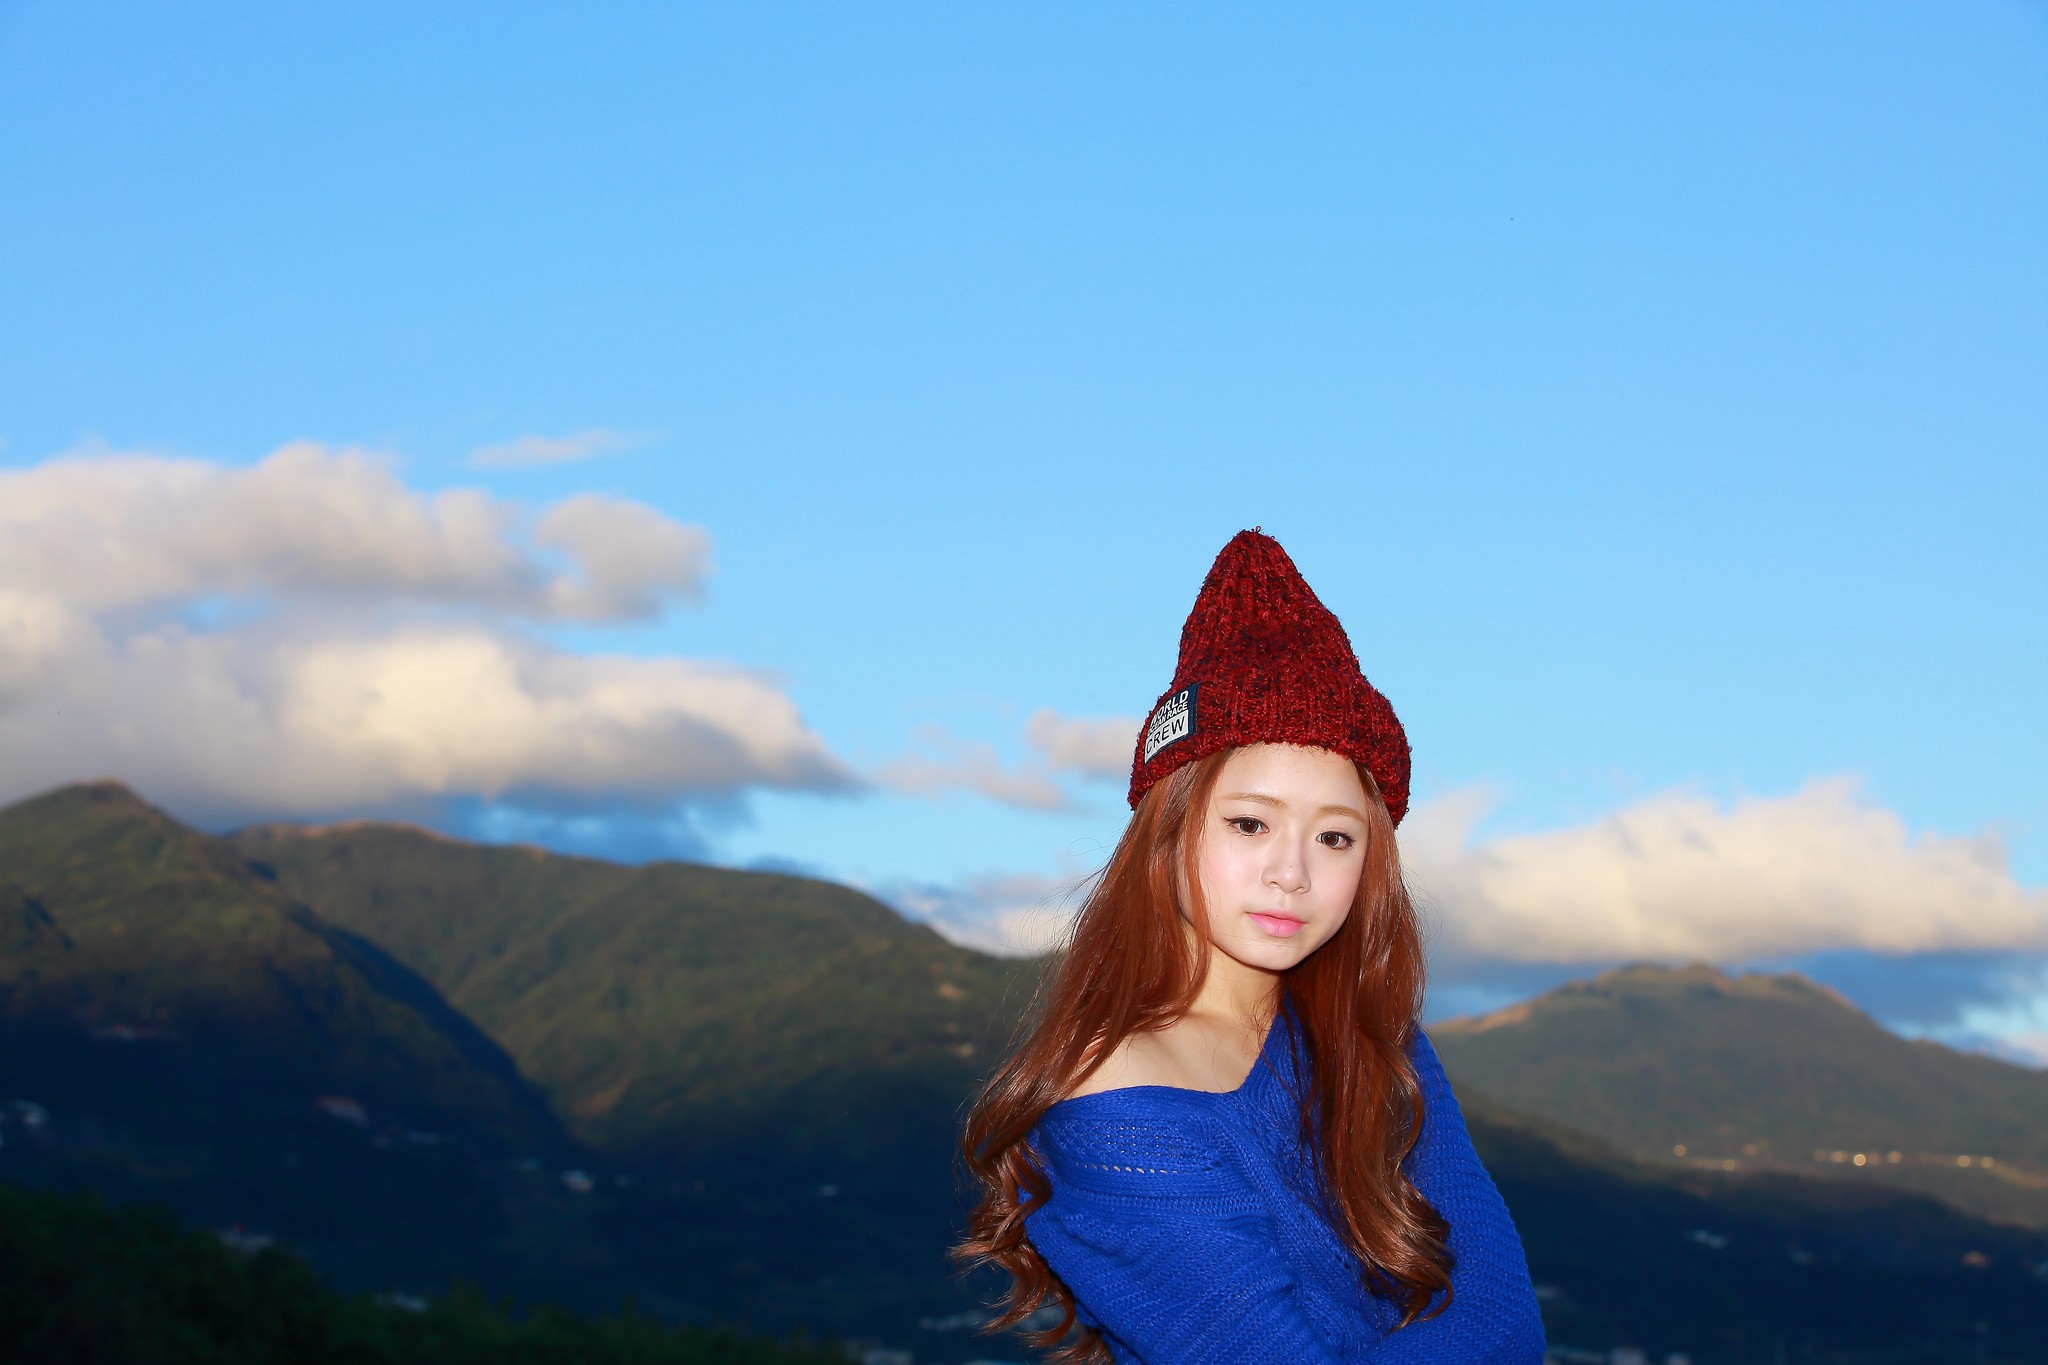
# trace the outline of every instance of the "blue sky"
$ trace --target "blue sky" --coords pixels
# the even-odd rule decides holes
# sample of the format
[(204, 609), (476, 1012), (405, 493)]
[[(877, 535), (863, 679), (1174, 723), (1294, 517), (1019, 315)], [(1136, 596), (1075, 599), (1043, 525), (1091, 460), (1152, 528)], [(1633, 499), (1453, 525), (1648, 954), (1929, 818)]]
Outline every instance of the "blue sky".
[[(674, 788), (426, 779), (285, 814), (407, 814), (459, 830), (628, 854), (787, 862), (969, 916), (1085, 869), (1122, 824), (1121, 784), (1033, 749), (1030, 718), (1136, 718), (1168, 682), (1177, 628), (1212, 554), (1243, 525), (1274, 532), (1350, 629), (1366, 669), (1410, 726), (1422, 796), (1467, 801), (1471, 841), (1563, 834), (1682, 792), (1734, 815), (1844, 777), (1913, 839), (2002, 838), (2024, 919), (2048, 874), (2048, 218), (2048, 17), (2034, 5), (1491, 6), (1432, 12), (1359, 7), (616, 7), (543, 13), (484, 6), (214, 7), (0, 4), (0, 470), (143, 457), (246, 470), (294, 440), (374, 451), (410, 496), (468, 488), (534, 511), (594, 492), (703, 530), (709, 573), (673, 567), (661, 611), (497, 612), (486, 628), (568, 657), (719, 661), (758, 671), (847, 781), (732, 774)], [(115, 635), (169, 612), (193, 632), (365, 630), (481, 609), (406, 587), (306, 597), (277, 562), (92, 618)], [(2044, 981), (2040, 943), (2015, 930), (2005, 947), (1960, 931), (1901, 940), (1900, 954), (1965, 953), (2001, 980)], [(216, 823), (260, 813), (260, 789), (183, 788), (133, 778), (173, 808)], [(1830, 963), (1875, 943), (1728, 941), (1727, 960)], [(2002, 986), (2004, 1017), (2048, 1037), (2048, 1010)]]

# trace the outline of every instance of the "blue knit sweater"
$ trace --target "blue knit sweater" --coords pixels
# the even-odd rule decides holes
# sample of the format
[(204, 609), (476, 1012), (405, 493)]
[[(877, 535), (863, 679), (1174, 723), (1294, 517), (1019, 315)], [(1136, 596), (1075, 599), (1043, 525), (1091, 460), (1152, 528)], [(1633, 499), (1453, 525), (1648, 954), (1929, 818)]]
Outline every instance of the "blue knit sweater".
[(1454, 1303), (1438, 1317), (1395, 1330), (1400, 1314), (1391, 1301), (1362, 1291), (1356, 1261), (1320, 1213), (1312, 1162), (1301, 1148), (1291, 1083), (1297, 1074), (1294, 1024), (1283, 1010), (1247, 1080), (1235, 1092), (1219, 1093), (1143, 1085), (1074, 1097), (1050, 1107), (1031, 1136), (1053, 1191), (1027, 1218), (1028, 1238), (1075, 1297), (1079, 1319), (1100, 1331), (1115, 1361), (1146, 1365), (1311, 1365), (1321, 1362), (1535, 1365), (1545, 1357), (1543, 1330), (1519, 1238), (1496, 1189), (1477, 1158), (1436, 1053), (1418, 1029), (1411, 1053), (1426, 1103), (1423, 1134), (1405, 1165), (1410, 1177), (1449, 1224)]

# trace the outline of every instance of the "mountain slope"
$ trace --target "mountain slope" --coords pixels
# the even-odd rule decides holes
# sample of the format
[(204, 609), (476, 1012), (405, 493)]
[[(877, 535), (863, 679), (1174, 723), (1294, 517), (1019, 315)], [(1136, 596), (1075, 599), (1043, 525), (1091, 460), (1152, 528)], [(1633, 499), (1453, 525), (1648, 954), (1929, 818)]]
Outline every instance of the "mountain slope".
[(1893, 1036), (1832, 992), (1796, 976), (1729, 975), (1700, 966), (1674, 970), (1638, 966), (1571, 984), (1487, 1017), (1440, 1022), (1430, 1030), (1455, 1081), (1511, 1107), (1596, 1136), (1635, 1157), (1696, 1167), (1773, 1168), (1915, 1188), (1986, 1216), (2048, 1227), (2048, 1074)]
[(525, 849), (468, 845), (400, 826), (258, 827), (233, 837), (238, 853), (331, 921), (385, 946), (503, 1044), (601, 1166), (639, 1182), (622, 1197), (594, 1193), (584, 1207), (605, 1212), (606, 1254), (698, 1302), (749, 1303), (784, 1320), (849, 1325), (957, 1314), (988, 1286), (954, 1282), (944, 1252), (961, 1223), (954, 1173), (960, 1113), (1026, 1004), (1037, 966), (962, 950), (861, 893), (813, 879), (667, 863), (628, 867)]
[(101, 1122), (171, 1137), (260, 1122), (303, 1122), (323, 1094), (357, 1101), (370, 1121), (449, 1130), (529, 1150), (561, 1145), (564, 1136), (504, 1051), (447, 1005), (431, 985), (368, 941), (332, 926), (249, 868), (236, 852), (179, 824), (115, 783), (68, 788), (0, 810), (0, 1089), (90, 1110)]
[(963, 950), (855, 890), (804, 878), (671, 863), (629, 867), (517, 848), (469, 846), (406, 827), (364, 825), (324, 829), (261, 827), (234, 836), (234, 847), (332, 922), (387, 947), (506, 1047), (579, 1137), (622, 1158), (686, 1160), (760, 1140), (786, 1157), (843, 1168), (873, 1157), (894, 1163), (905, 1140), (936, 1156), (958, 1108), (1003, 1042), (1028, 993), (1035, 967)]
[(1552, 1348), (1575, 1348), (1606, 1360), (1611, 1347), (1633, 1344), (1655, 1360), (1677, 1351), (1700, 1363), (1798, 1359), (1877, 1365), (2048, 1360), (2048, 1241), (2038, 1232), (1987, 1224), (1926, 1198), (1886, 1187), (1774, 1173), (1749, 1174), (1642, 1164), (1476, 1097), (1464, 1107), (1475, 1144), (1514, 1215), (1530, 1261)]
[[(38, 1099), (49, 1115), (0, 1108), (0, 1178), (173, 1199), (190, 1216), (281, 1232), (349, 1287), (436, 1291), (457, 1271), (524, 1298), (606, 1309), (631, 1292), (661, 1314), (893, 1336), (927, 1360), (1016, 1353), (958, 1333), (991, 1283), (950, 1281), (942, 1250), (958, 1225), (951, 1164), (959, 1111), (1023, 1006), (1036, 967), (959, 950), (855, 891), (803, 879), (671, 865), (635, 868), (455, 842), (391, 826), (255, 829), (223, 841), (189, 832), (116, 787), (69, 788), (0, 813), (0, 1095)], [(1595, 1349), (1629, 1341), (1714, 1362), (1771, 1358), (1770, 1333), (1817, 1360), (2042, 1359), (2044, 1239), (1977, 1221), (1895, 1189), (1633, 1160), (1576, 1130), (1599, 1105), (1532, 1118), (1494, 1105), (1458, 1059), (1459, 1048), (1517, 1026), (1502, 1019), (1433, 1030), (1458, 1079), (1475, 1138), (1518, 1218), (1557, 1339)], [(517, 1129), (522, 1066), (592, 1148), (510, 1163), (483, 1143), (420, 1144), (311, 1113), (310, 1084), (412, 1121), (438, 1102), (451, 1130), (489, 1115), (490, 1076)], [(1785, 1026), (1772, 992), (1719, 987), (1727, 1018), (1680, 1012), (1677, 1027), (1721, 1030), (1714, 1065), (1738, 1069)], [(142, 1111), (180, 1103), (174, 1143), (96, 1133), (92, 1119), (117, 1103)], [(1576, 1045), (1622, 1053), (1592, 1030)]]

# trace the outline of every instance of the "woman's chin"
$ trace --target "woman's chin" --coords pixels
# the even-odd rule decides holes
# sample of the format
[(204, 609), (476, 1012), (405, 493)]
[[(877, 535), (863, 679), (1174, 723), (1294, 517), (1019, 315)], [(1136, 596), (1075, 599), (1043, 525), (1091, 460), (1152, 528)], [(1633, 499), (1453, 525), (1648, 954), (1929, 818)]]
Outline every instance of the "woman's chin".
[(1267, 972), (1283, 972), (1297, 965), (1309, 955), (1310, 947), (1300, 939), (1282, 940), (1260, 935), (1256, 937), (1242, 936), (1218, 944), (1230, 957), (1244, 966)]

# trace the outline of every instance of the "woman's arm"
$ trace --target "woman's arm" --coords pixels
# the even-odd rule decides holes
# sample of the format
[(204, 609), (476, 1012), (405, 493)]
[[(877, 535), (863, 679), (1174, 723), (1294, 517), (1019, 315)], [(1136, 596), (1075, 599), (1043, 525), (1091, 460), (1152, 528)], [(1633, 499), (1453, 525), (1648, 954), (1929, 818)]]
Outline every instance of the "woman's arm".
[(1152, 1365), (1333, 1365), (1540, 1365), (1545, 1351), (1543, 1329), (1519, 1238), (1503, 1202), (1475, 1153), (1447, 1079), (1430, 1043), (1418, 1032), (1412, 1053), (1425, 1105), (1424, 1130), (1404, 1169), (1449, 1225), (1453, 1298), (1445, 1313), (1342, 1352), (1311, 1325), (1266, 1207), (1221, 1157), (1229, 1136), (1197, 1114), (1141, 1115), (1121, 1110), (1098, 1121), (1058, 1123), (1053, 1198), (1029, 1215), (1032, 1244), (1074, 1295), (1084, 1320), (1101, 1331), (1119, 1360)]
[(1126, 1090), (1089, 1103), (1089, 1111), (1046, 1121), (1035, 1145), (1045, 1158), (1053, 1195), (1026, 1219), (1031, 1243), (1073, 1295), (1083, 1321), (1099, 1330), (1119, 1361), (1156, 1365), (1337, 1365), (1341, 1357), (1304, 1316), (1293, 1271), (1279, 1251), (1269, 1210), (1228, 1154), (1235, 1146), (1232, 1133), (1206, 1109), (1170, 1090)]
[(1424, 1130), (1405, 1167), (1412, 1181), (1449, 1224), (1449, 1245), (1455, 1257), (1451, 1304), (1441, 1315), (1396, 1331), (1373, 1345), (1366, 1354), (1372, 1365), (1447, 1365), (1452, 1362), (1492, 1365), (1540, 1365), (1546, 1352), (1543, 1327), (1522, 1247), (1508, 1210), (1474, 1150), (1446, 1075), (1429, 1040), (1418, 1030), (1411, 1052), (1425, 1103)]
[(1270, 1232), (1256, 1216), (1157, 1211), (1147, 1217), (1120, 1201), (1113, 1213), (1089, 1200), (1068, 1200), (1070, 1207), (1060, 1209), (1061, 1195), (1029, 1220), (1031, 1243), (1075, 1296), (1084, 1320), (1101, 1332), (1118, 1360), (1153, 1365), (1340, 1365), (1340, 1360), (1307, 1322), (1296, 1299), (1294, 1278), (1277, 1252)]

